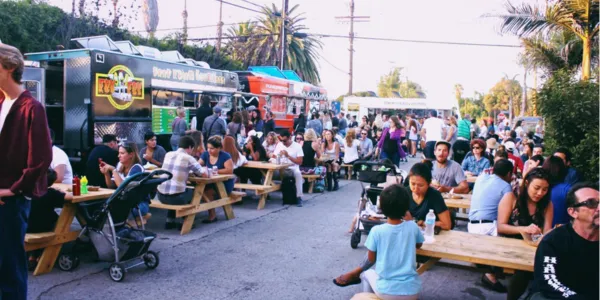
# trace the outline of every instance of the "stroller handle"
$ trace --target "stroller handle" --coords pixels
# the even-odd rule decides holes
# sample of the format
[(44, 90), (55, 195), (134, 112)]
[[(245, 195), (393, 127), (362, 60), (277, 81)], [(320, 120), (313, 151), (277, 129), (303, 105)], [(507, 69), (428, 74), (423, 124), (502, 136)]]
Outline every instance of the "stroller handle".
[(360, 171), (361, 166), (365, 165), (366, 166), (379, 166), (379, 167), (383, 166), (390, 169), (390, 171), (394, 174), (392, 175), (397, 175), (396, 168), (397, 166), (392, 163), (388, 163), (381, 161), (368, 161), (364, 160), (360, 161), (360, 160), (354, 162), (353, 167), (355, 170)]
[(139, 184), (143, 184), (150, 179), (154, 178), (156, 176), (165, 175), (166, 173), (167, 177), (168, 178), (161, 178), (161, 182), (162, 180), (163, 182), (169, 180), (173, 177), (172, 173), (162, 169), (158, 169), (148, 173), (143, 173), (148, 175), (147, 176), (141, 180)]

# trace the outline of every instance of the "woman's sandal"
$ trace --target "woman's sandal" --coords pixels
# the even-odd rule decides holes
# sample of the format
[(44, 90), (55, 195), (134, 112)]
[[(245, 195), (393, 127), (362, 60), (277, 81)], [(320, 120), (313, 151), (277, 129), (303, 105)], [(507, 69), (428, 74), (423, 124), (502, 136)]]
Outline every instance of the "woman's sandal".
[(345, 281), (341, 278), (345, 275), (342, 275), (338, 277), (334, 279), (333, 278), (333, 283), (338, 286), (340, 287), (344, 287), (352, 285), (360, 284), (362, 282), (360, 278), (356, 278), (349, 281)]

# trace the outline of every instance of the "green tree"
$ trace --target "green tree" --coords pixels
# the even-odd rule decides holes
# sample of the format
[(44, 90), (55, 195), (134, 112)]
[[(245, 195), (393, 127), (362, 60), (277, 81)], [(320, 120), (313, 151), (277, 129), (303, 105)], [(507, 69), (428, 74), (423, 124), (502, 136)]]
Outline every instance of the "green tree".
[[(279, 65), (281, 57), (281, 40), (282, 10), (273, 4), (272, 7), (264, 7), (262, 16), (257, 19), (256, 26), (247, 25), (230, 28), (227, 35), (231, 38), (226, 48), (231, 52), (232, 56), (242, 59), (245, 67), (256, 65)], [(302, 24), (306, 20), (302, 15), (295, 13), (299, 6), (295, 5), (287, 13), (285, 28), (286, 66), (298, 73), (303, 80), (317, 85), (320, 81), (317, 63), (318, 52), (322, 47), (322, 42), (314, 37), (303, 34), (308, 28)]]
[(548, 149), (555, 149), (560, 146), (568, 147), (573, 153), (573, 164), (576, 169), (583, 172), (586, 180), (594, 182), (598, 180), (599, 167), (599, 128), (598, 124), (599, 114), (599, 91), (600, 87), (596, 81), (580, 81), (574, 80), (568, 71), (558, 71), (547, 81), (537, 94), (538, 109), (545, 121), (545, 132), (544, 141)]
[(417, 83), (411, 81), (401, 82), (400, 77), (402, 68), (393, 68), (388, 74), (381, 76), (378, 85), (378, 97), (389, 98), (399, 97), (404, 98), (426, 98), (426, 95), (421, 86)]
[(498, 114), (501, 111), (509, 111), (509, 106), (510, 96), (513, 100), (513, 116), (519, 115), (520, 106), (522, 95), (522, 88), (518, 81), (510, 79), (505, 77), (495, 84), (483, 98), (483, 105), (490, 116)]
[(24, 53), (33, 52), (50, 51), (56, 49), (57, 45), (62, 45), (68, 50), (72, 45), (70, 41), (72, 37), (80, 37), (100, 35), (107, 35), (114, 40), (129, 40), (136, 45), (143, 45), (157, 48), (162, 51), (169, 50), (178, 50), (185, 56), (200, 61), (205, 61), (214, 68), (229, 70), (242, 70), (242, 64), (222, 54), (217, 54), (213, 46), (200, 47), (187, 45), (183, 46), (179, 43), (180, 39), (176, 33), (161, 40), (153, 39), (147, 39), (123, 29), (114, 27), (91, 15), (75, 18), (71, 13), (67, 14), (59, 8), (47, 4), (28, 1), (0, 1), (0, 19), (3, 23), (0, 27), (0, 38), (2, 42), (16, 47)]
[(536, 5), (523, 4), (520, 6), (515, 6), (507, 1), (507, 14), (500, 16), (503, 20), (501, 26), (501, 33), (512, 33), (522, 37), (532, 37), (539, 33), (559, 32), (566, 31), (571, 32), (582, 42), (582, 80), (590, 80), (592, 65), (592, 45), (597, 38), (599, 27), (599, 0), (563, 0), (547, 4), (545, 11)]

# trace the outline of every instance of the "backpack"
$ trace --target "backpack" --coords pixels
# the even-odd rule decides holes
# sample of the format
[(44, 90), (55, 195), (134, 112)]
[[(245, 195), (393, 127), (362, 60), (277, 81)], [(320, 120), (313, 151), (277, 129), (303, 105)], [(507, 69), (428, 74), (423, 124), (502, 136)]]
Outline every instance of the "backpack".
[(285, 172), (281, 185), (281, 188), (283, 201), (282, 205), (293, 205), (297, 204), (297, 195), (296, 191), (295, 178), (292, 174), (288, 174), (288, 172)]
[(321, 166), (317, 166), (319, 167), (315, 167), (314, 172), (315, 175), (321, 175), (321, 177), (317, 180), (315, 180), (315, 185), (314, 183), (313, 192), (315, 192), (320, 193), (325, 191), (325, 182), (324, 177), (326, 173), (326, 168)]

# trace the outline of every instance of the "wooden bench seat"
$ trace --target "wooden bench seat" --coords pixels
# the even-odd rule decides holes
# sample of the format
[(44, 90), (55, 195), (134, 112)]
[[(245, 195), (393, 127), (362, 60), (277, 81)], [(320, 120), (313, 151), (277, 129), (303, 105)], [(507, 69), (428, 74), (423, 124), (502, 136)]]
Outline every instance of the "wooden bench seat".
[(49, 241), (53, 239), (56, 235), (54, 232), (44, 232), (42, 233), (30, 233), (26, 234), (25, 239), (25, 243), (35, 244), (48, 242)]
[(347, 180), (351, 180), (353, 168), (353, 165), (349, 164), (342, 164), (341, 167), (346, 169), (346, 174)]
[(56, 245), (61, 245), (68, 242), (75, 241), (79, 235), (80, 230), (63, 233), (48, 232), (38, 233), (30, 233), (26, 234), (24, 242), (26, 251), (31, 251), (45, 248), (50, 247)]
[(160, 209), (173, 210), (182, 210), (189, 209), (194, 207), (195, 206), (190, 204), (186, 205), (177, 205), (165, 204), (157, 200), (151, 200), (150, 208), (151, 207)]
[(246, 196), (246, 193), (237, 191), (233, 191), (229, 194), (229, 198), (233, 199), (238, 200)]
[(313, 192), (314, 184), (315, 181), (321, 178), (321, 175), (313, 174), (303, 174), (302, 177), (304, 179), (309, 183), (309, 186), (308, 193), (312, 193)]
[(258, 195), (264, 194), (279, 190), (280, 186), (276, 184), (269, 186), (253, 184), (236, 183), (234, 186), (235, 189), (249, 190), (253, 190)]

